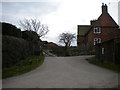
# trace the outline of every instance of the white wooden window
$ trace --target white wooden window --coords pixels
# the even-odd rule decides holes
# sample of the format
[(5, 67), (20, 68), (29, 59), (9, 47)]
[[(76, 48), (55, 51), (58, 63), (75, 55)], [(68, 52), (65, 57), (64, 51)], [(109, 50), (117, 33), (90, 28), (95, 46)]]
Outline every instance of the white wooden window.
[(94, 45), (99, 44), (97, 43), (101, 43), (101, 38), (94, 38)]
[(99, 26), (93, 28), (93, 32), (96, 34), (100, 34), (101, 32), (101, 27), (97, 27)]

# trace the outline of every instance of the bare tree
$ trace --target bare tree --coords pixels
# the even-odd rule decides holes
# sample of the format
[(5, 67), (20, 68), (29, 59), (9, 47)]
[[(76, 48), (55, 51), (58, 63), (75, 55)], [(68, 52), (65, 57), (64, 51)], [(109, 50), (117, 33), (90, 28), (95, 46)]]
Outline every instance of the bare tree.
[(28, 19), (24, 18), (24, 19), (19, 21), (19, 25), (23, 28), (22, 29), (30, 31), (35, 31), (39, 36), (40, 37), (45, 36), (48, 32), (49, 31), (48, 26), (47, 26), (43, 24), (41, 24), (40, 20), (36, 19)]
[(62, 43), (64, 43), (66, 48), (70, 46), (73, 41), (74, 41), (76, 37), (75, 34), (73, 34), (68, 32), (66, 33), (59, 34), (61, 35), (59, 36), (60, 38), (59, 42)]

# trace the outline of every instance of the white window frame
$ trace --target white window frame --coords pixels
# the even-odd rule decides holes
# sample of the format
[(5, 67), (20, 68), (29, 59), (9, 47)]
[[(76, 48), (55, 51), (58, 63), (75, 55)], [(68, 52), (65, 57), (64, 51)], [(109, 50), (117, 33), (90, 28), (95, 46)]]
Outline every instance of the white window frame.
[(94, 38), (94, 45), (99, 44), (97, 43), (101, 43), (101, 38)]
[(101, 27), (97, 26), (93, 28), (93, 30), (94, 34), (100, 34), (101, 32)]

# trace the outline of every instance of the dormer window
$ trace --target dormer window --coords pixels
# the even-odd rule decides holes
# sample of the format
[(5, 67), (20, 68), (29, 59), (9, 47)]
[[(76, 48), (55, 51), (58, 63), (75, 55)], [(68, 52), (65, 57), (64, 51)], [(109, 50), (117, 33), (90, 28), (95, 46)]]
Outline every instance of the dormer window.
[(101, 32), (101, 27), (97, 27), (99, 26), (95, 27), (94, 28), (93, 30), (94, 34), (100, 34)]
[(101, 38), (94, 38), (94, 45), (99, 44), (97, 43), (101, 43)]

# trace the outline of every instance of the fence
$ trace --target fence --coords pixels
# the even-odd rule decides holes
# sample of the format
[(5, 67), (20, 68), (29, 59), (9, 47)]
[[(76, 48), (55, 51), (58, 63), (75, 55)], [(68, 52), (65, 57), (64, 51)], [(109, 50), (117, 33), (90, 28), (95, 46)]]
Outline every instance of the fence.
[(98, 60), (100, 60), (102, 62), (107, 62), (116, 64), (120, 64), (120, 38), (118, 38), (116, 39), (110, 40), (106, 42), (98, 44), (95, 46), (95, 52), (97, 53), (95, 53)]

